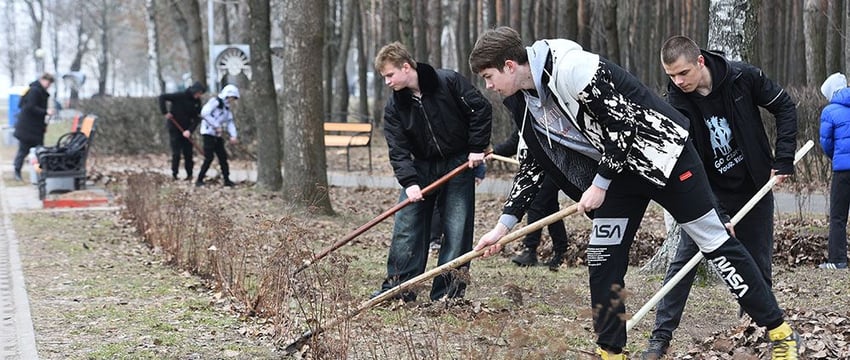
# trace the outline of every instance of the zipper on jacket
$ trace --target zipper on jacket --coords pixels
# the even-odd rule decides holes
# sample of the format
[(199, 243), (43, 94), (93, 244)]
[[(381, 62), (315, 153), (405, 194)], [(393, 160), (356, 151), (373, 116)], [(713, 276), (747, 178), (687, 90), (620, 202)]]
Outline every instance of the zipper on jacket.
[(413, 98), (417, 103), (422, 114), (425, 119), (428, 128), (436, 148), (441, 157), (446, 158), (442, 151), (438, 143), (435, 135), (426, 112), (423, 104), (420, 98), (414, 96)]
[(465, 97), (461, 96), (461, 100), (467, 107), (473, 113), (475, 113), (475, 109), (466, 101)]

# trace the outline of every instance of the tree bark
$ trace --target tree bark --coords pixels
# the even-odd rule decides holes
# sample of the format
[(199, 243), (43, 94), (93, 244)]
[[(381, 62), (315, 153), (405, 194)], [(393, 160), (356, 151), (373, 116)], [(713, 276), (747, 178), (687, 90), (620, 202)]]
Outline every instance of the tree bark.
[(458, 21), (456, 34), (458, 67), (458, 72), (470, 79), (471, 71), (468, 64), (468, 57), (471, 50), (471, 46), (469, 37), (470, 27), (469, 19), (470, 15), (470, 4), (471, 0), (459, 0)]
[(828, 0), (827, 23), (825, 33), (826, 38), (825, 61), (825, 74), (831, 74), (840, 71), (842, 66), (842, 43), (843, 15), (843, 11), (842, 1), (838, 0)]
[(427, 62), (436, 68), (442, 68), (442, 48), (441, 44), (443, 28), (443, 15), (441, 1), (427, 1), (428, 5), (427, 15), (428, 14), (428, 53)]
[(267, 0), (250, 0), (249, 4), (251, 64), (252, 69), (251, 98), (258, 143), (257, 148), (262, 150), (257, 152), (257, 184), (261, 189), (275, 191), (280, 189), (282, 184), (281, 165), (281, 151), (280, 134), (281, 128), (278, 122), (278, 108), (272, 68), (270, 42), (271, 34), (270, 5)]
[(17, 84), (17, 75), (20, 70), (19, 68), (21, 63), (19, 53), (19, 49), (16, 45), (17, 33), (17, 25), (14, 7), (14, 2), (10, 1), (6, 1), (4, 8), (4, 15), (5, 21), (4, 28), (6, 45), (5, 48), (6, 56), (5, 67), (8, 73), (12, 85)]
[(327, 167), (324, 148), (322, 102), (322, 90), (321, 73), (315, 70), (315, 64), (321, 63), (324, 44), (324, 25), (325, 1), (283, 0), (284, 13), (283, 26), (284, 49), (283, 54), (285, 66), (284, 78), (287, 85), (284, 91), (283, 118), (284, 130), (284, 165), (283, 198), (287, 202), (311, 208), (321, 213), (332, 215), (333, 211), (328, 196)]
[(358, 88), (359, 92), (358, 97), (359, 101), (358, 106), (358, 112), (368, 117), (369, 115), (368, 82), (368, 62), (366, 58), (366, 44), (364, 35), (364, 31), (361, 8), (361, 0), (352, 0), (354, 9), (354, 19), (353, 30), (356, 37), (357, 43), (358, 75)]
[(340, 11), (341, 21), (339, 44), (336, 60), (333, 72), (333, 91), (331, 95), (332, 103), (331, 112), (348, 113), (350, 92), (347, 67), (349, 55), (348, 57), (352, 36), (353, 18), (358, 15), (352, 11), (352, 0), (342, 0)]
[[(205, 81), (206, 77), (206, 62), (207, 56), (204, 50), (204, 46), (202, 25), (198, 0), (171, 0), (174, 11), (172, 13), (178, 26), (182, 28), (183, 38), (189, 53), (190, 69), (193, 81)], [(211, 84), (207, 84), (212, 91), (216, 91)]]
[(34, 64), (36, 73), (40, 73), (44, 71), (44, 60), (43, 53), (41, 57), (39, 57), (34, 50), (43, 49), (42, 41), (44, 14), (44, 5), (43, 0), (23, 0), (27, 8), (29, 16), (33, 23), (31, 36)]
[(803, 21), (804, 25), (806, 69), (806, 84), (809, 86), (817, 86), (822, 82), (825, 77), (825, 69), (823, 38), (822, 25), (825, 19), (821, 15), (821, 11), (818, 0), (805, 0)]
[(157, 13), (156, 8), (156, 0), (145, 0), (146, 20), (147, 37), (148, 45), (148, 80), (155, 93), (163, 93), (165, 90), (165, 84), (162, 75), (160, 66), (159, 51), (158, 28), (156, 17)]

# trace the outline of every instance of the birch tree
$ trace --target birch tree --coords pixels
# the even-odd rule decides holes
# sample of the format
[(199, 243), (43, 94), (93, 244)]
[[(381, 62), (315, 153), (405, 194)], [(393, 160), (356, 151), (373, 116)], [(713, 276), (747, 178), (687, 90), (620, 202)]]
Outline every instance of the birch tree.
[(826, 21), (822, 14), (818, 0), (805, 0), (803, 20), (805, 43), (805, 52), (806, 84), (810, 86), (817, 86), (826, 77), (825, 64), (824, 27), (823, 25)]
[(147, 41), (148, 47), (147, 51), (148, 65), (148, 79), (155, 93), (163, 93), (165, 90), (165, 84), (162, 76), (159, 57), (159, 50), (158, 29), (156, 17), (156, 0), (145, 0), (146, 19)]
[(12, 84), (16, 84), (17, 80), (16, 76), (20, 70), (19, 68), (21, 64), (19, 53), (19, 48), (16, 44), (17, 32), (17, 25), (15, 13), (15, 3), (11, 1), (6, 1), (4, 8), (4, 14), (5, 20), (4, 27), (6, 46), (5, 45), (6, 60), (4, 64), (10, 78)]

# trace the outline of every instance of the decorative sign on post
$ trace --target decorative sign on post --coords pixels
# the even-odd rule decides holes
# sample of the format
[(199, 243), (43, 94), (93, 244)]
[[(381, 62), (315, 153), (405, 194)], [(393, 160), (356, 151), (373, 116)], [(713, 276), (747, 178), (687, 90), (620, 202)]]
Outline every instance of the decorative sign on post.
[(218, 83), (222, 83), (221, 80), (227, 76), (237, 76), (243, 73), (249, 80), (251, 77), (250, 54), (250, 49), (249, 45), (243, 44), (229, 44), (227, 45), (214, 45), (213, 50)]

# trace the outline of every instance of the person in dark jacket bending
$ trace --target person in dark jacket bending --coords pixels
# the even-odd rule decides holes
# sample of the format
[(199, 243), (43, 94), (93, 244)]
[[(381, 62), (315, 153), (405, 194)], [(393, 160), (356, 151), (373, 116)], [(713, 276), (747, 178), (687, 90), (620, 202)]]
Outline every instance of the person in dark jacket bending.
[[(403, 187), (398, 201), (409, 199), (412, 203), (396, 213), (392, 238), (387, 261), (387, 277), (373, 297), (424, 272), (428, 256), (430, 227), (435, 205), (444, 219), (445, 239), (439, 251), (439, 264), (447, 263), (472, 249), (475, 181), (472, 171), (464, 171), (433, 192), (424, 197), (420, 190), (465, 162), (471, 168), (481, 164), (490, 141), (492, 109), (487, 99), (464, 77), (453, 71), (434, 68), (427, 64), (416, 62), (402, 44), (395, 42), (383, 47), (376, 56), (375, 67), (393, 92), (384, 109), (385, 131), (390, 161), (399, 184)], [(431, 300), (463, 297), (467, 283), (449, 272), (435, 278), (430, 295)], [(415, 301), (416, 293), (408, 292), (399, 296), (406, 301)]]
[(728, 288), (758, 325), (766, 327), (771, 341), (773, 359), (797, 359), (800, 337), (785, 320), (774, 295), (751, 256), (740, 242), (728, 232), (716, 210), (708, 178), (695, 148), (689, 139), (689, 120), (622, 68), (597, 54), (585, 51), (575, 42), (564, 39), (540, 40), (525, 48), (519, 34), (509, 27), (500, 27), (483, 32), (469, 56), (470, 69), (485, 80), (486, 86), (505, 96), (522, 96), (526, 103), (520, 130), (529, 145), (529, 155), (521, 164), (502, 214), (494, 228), (480, 239), (475, 248), (490, 256), (502, 250), (499, 241), (517, 222), (535, 194), (544, 177), (554, 174), (556, 183), (568, 185), (562, 188), (571, 198), (584, 188), (575, 207), (579, 213), (593, 210), (593, 224), (587, 250), (591, 302), (599, 356), (603, 359), (626, 359), (623, 350), (627, 342), (624, 290), (629, 250), (649, 202), (653, 200), (669, 211), (692, 237), (708, 260), (721, 269)]
[[(742, 243), (753, 258), (768, 286), (772, 285), (773, 224), (774, 202), (772, 192), (768, 192), (733, 228), (729, 221), (758, 191), (775, 174), (778, 183), (793, 174), (797, 127), (796, 105), (784, 89), (765, 75), (760, 69), (750, 64), (728, 60), (721, 54), (700, 49), (693, 40), (684, 36), (673, 36), (664, 43), (661, 50), (662, 65), (669, 78), (667, 93), (668, 102), (689, 118), (691, 134), (727, 227)], [(659, 302), (656, 314), (656, 323), (644, 355), (644, 359), (657, 359), (666, 354), (673, 332), (678, 326), (696, 273), (694, 268)], [(675, 257), (667, 269), (665, 284), (700, 250), (687, 233), (681, 231), (681, 237)], [(763, 107), (774, 116), (776, 133), (774, 157), (758, 107)]]
[[(159, 96), (158, 100), (161, 113), (167, 118), (166, 125), (169, 133), (171, 152), (172, 150), (171, 166), (173, 179), (177, 181), (181, 154), (184, 159), (184, 165), (186, 173), (186, 180), (193, 180), (193, 146), (190, 138), (192, 133), (200, 122), (201, 97), (207, 88), (202, 84), (197, 82), (182, 92), (168, 93)], [(169, 108), (166, 103), (170, 104)]]
[(19, 106), (20, 110), (13, 135), (19, 142), (19, 147), (13, 162), (15, 179), (21, 181), (21, 171), (24, 159), (28, 155), (30, 148), (43, 145), (47, 125), (45, 117), (54, 114), (54, 110), (48, 108), (48, 100), (50, 95), (47, 91), (54, 81), (53, 74), (45, 73), (40, 76), (38, 80), (31, 83), (28, 90), (21, 98)]

